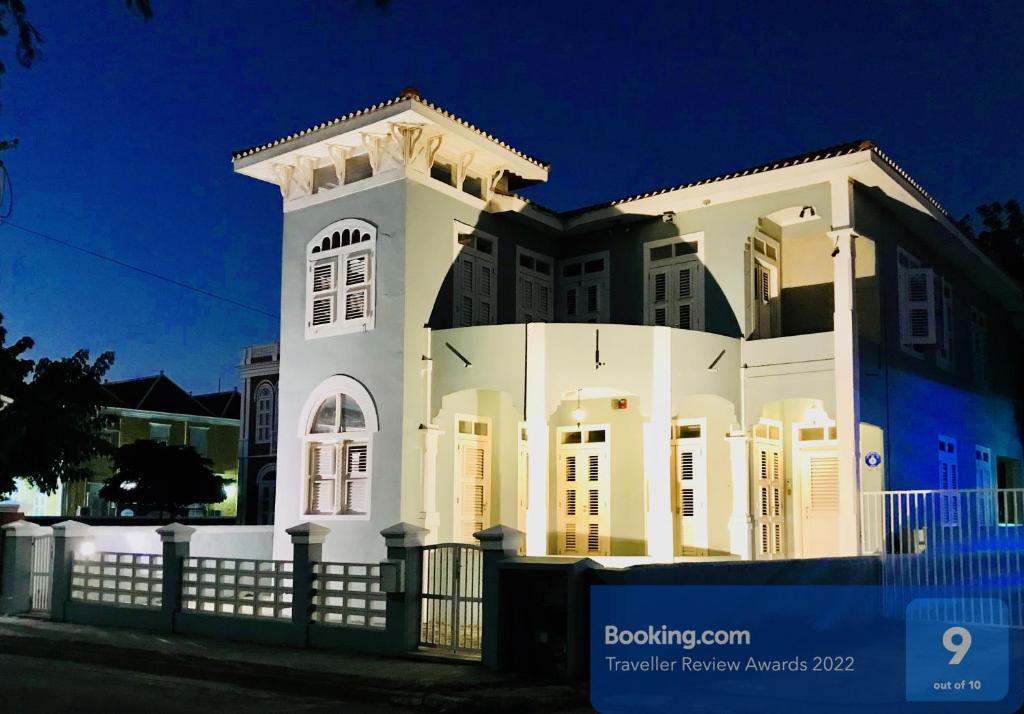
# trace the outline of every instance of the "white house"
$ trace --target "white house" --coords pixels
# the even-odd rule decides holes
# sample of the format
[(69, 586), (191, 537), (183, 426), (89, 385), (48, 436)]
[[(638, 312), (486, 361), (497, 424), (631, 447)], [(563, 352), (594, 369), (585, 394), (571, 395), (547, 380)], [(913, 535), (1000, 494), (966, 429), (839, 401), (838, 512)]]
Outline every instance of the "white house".
[(283, 530), (304, 520), (330, 526), (325, 558), (371, 562), (384, 554), (379, 530), (402, 520), (428, 528), (428, 542), (473, 541), (473, 532), (502, 522), (526, 532), (526, 553), (652, 559), (818, 557), (859, 552), (861, 491), (1020, 485), (1021, 444), (1014, 416), (1016, 380), (1000, 366), (1009, 354), (1022, 301), (1020, 290), (967, 240), (936, 201), (872, 142), (852, 143), (560, 214), (513, 193), (548, 178), (548, 166), (408, 90), (394, 98), (234, 155), (235, 172), (280, 186), (284, 212), (275, 551), (285, 558), (291, 546)]

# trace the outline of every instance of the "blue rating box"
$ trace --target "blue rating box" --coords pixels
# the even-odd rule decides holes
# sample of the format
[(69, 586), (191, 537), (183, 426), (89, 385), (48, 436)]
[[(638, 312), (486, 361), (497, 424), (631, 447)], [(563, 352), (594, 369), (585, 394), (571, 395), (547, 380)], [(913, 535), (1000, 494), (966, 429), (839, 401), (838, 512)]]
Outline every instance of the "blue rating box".
[(1002, 627), (970, 624), (970, 613), (985, 612), (989, 621), (1008, 623), (1010, 615), (1004, 602), (997, 599), (955, 598), (922, 598), (911, 601), (906, 610), (906, 697), (908, 701), (929, 702), (978, 702), (1002, 700), (1008, 694), (1010, 657), (1008, 628)]

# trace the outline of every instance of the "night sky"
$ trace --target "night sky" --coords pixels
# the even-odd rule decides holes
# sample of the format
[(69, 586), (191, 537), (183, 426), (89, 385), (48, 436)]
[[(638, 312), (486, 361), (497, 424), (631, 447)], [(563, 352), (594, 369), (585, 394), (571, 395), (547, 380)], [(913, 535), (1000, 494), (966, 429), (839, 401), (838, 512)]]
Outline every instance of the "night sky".
[[(278, 312), (281, 208), (277, 188), (231, 173), (230, 153), (393, 96), (411, 83), (427, 98), (551, 165), (551, 184), (528, 189), (527, 195), (552, 208), (566, 209), (723, 172), (854, 139), (872, 138), (956, 216), (990, 200), (1023, 199), (1023, 3), (825, 3), (454, 2), (393, 0), (385, 10), (364, 2), (154, 1), (155, 16), (149, 23), (125, 10), (122, 0), (76, 3), (28, 0), (29, 15), (44, 36), (44, 58), (27, 71), (14, 62), (12, 37), (0, 41), (8, 72), (0, 90), (0, 138), (19, 137), (20, 147), (2, 155), (14, 182), (13, 222), (273, 313)], [(0, 310), (13, 337), (28, 333), (37, 340), (36, 356), (60, 356), (81, 347), (118, 353), (111, 379), (165, 372), (186, 388), (198, 392), (236, 386), (239, 354), (244, 345), (277, 339), (276, 319), (189, 292), (0, 225)]]

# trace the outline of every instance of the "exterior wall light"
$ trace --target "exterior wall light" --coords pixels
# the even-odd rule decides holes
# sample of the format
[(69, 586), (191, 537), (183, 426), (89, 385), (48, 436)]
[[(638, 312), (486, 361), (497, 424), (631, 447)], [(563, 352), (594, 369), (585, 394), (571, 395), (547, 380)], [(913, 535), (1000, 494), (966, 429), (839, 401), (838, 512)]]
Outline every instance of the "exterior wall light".
[(577, 389), (577, 406), (572, 413), (572, 417), (576, 422), (577, 428), (579, 428), (587, 413), (581, 408), (581, 389)]

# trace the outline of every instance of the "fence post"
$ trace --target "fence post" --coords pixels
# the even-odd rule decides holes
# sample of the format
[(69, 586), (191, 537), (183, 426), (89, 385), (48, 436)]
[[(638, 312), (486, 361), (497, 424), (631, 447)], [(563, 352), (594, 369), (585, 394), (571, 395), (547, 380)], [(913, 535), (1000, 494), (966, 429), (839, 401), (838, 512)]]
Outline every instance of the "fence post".
[(22, 520), (6, 523), (0, 530), (0, 546), (3, 550), (2, 555), (2, 580), (0, 580), (0, 615), (12, 615), (30, 611), (32, 607), (32, 591), (33, 539), (43, 528), (35, 524)]
[(516, 555), (523, 533), (509, 526), (498, 525), (473, 534), (476, 539), (480, 541), (483, 561), (482, 603), (482, 663), (491, 670), (498, 670), (503, 666), (502, 649), (500, 586), (499, 574), (501, 561)]
[(156, 532), (160, 536), (162, 544), (162, 577), (161, 610), (164, 615), (168, 632), (174, 632), (176, 614), (181, 610), (183, 586), (183, 576), (185, 560), (190, 557), (190, 540), (196, 529), (177, 522), (158, 528)]
[(76, 554), (81, 555), (84, 545), (90, 534), (90, 526), (73, 520), (67, 520), (52, 526), (54, 540), (53, 563), (51, 578), (51, 620), (58, 622), (64, 621), (67, 602), (70, 598), (70, 589), (72, 578), (72, 563)]
[(399, 652), (415, 651), (419, 644), (420, 633), (423, 545), (427, 529), (405, 522), (400, 522), (381, 531), (387, 550), (387, 560), (380, 562), (381, 590), (386, 593), (386, 628), (389, 640)]
[(304, 646), (308, 643), (308, 628), (313, 610), (315, 593), (314, 584), (316, 564), (322, 561), (322, 549), (324, 540), (330, 529), (314, 523), (306, 522), (285, 530), (291, 537), (293, 548), (292, 583), (292, 622), (298, 643)]

